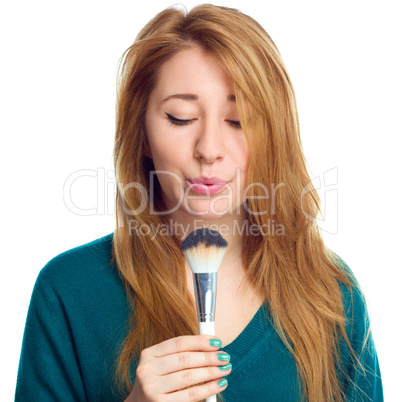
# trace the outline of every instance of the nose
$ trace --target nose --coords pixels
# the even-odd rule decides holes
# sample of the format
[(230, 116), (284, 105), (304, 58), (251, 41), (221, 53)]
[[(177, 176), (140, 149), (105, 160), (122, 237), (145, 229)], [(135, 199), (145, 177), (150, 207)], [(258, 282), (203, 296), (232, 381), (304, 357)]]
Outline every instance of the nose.
[(225, 153), (225, 147), (224, 142), (223, 133), (221, 129), (217, 123), (208, 122), (204, 122), (204, 124), (200, 125), (200, 130), (197, 139), (194, 151), (194, 154), (196, 158), (205, 160), (203, 161), (209, 164), (214, 162), (217, 158), (223, 158)]

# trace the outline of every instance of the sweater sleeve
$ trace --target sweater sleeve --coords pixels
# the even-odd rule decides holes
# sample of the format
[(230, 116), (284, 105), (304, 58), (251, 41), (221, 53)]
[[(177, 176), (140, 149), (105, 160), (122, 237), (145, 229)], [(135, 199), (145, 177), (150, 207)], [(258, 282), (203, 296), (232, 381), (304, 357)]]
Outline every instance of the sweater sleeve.
[(381, 375), (378, 358), (371, 330), (367, 307), (365, 299), (358, 285), (349, 294), (349, 300), (345, 303), (348, 307), (346, 312), (347, 322), (346, 327), (348, 328), (347, 333), (356, 356), (360, 361), (360, 365), (351, 355), (348, 350), (348, 368), (346, 386), (345, 401), (350, 402), (370, 401), (377, 402), (383, 401), (383, 392)]
[(71, 329), (61, 301), (53, 290), (51, 284), (42, 270), (35, 284), (32, 294), (25, 327), (19, 365), (15, 398), (16, 402), (30, 401), (53, 402), (83, 401), (87, 400), (81, 374), (73, 337)]

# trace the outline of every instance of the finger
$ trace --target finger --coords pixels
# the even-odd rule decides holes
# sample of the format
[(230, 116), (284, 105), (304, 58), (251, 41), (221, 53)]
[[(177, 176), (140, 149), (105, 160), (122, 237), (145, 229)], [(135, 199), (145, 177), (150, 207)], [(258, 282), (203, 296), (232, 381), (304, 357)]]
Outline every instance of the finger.
[(157, 364), (155, 367), (155, 374), (160, 375), (164, 375), (190, 368), (196, 368), (210, 366), (224, 366), (230, 361), (230, 355), (224, 351), (212, 352), (197, 352), (199, 351), (191, 352), (185, 351), (161, 357), (157, 359)]
[(219, 379), (200, 385), (199, 385), (166, 395), (166, 402), (193, 402), (202, 400), (206, 398), (217, 394), (225, 390), (228, 385), (228, 381), (224, 378), (219, 378)]
[[(210, 351), (217, 350), (221, 345), (221, 341), (217, 338), (212, 336), (206, 335), (191, 335), (189, 336), (181, 336), (167, 340), (149, 348), (148, 351), (153, 357), (160, 357), (169, 355), (175, 353), (186, 351), (197, 351), (201, 350)], [(219, 341), (216, 347), (210, 343), (215, 343)], [(209, 342), (214, 339), (218, 341)]]
[(204, 383), (221, 378), (222, 375), (226, 376), (226, 375), (230, 374), (232, 367), (230, 362), (221, 368), (216, 366), (214, 367), (207, 367), (183, 370), (160, 377), (159, 378), (157, 389), (158, 393), (163, 394), (174, 392), (200, 383)]

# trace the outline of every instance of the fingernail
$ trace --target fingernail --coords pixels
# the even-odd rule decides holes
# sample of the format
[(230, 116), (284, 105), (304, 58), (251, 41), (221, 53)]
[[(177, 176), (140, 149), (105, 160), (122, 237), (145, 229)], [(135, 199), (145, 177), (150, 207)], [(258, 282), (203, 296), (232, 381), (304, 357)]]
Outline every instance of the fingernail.
[(226, 353), (218, 353), (217, 356), (218, 360), (223, 361), (229, 361), (230, 359), (230, 355)]
[(222, 366), (218, 366), (220, 370), (226, 371), (231, 369), (232, 368), (232, 364), (230, 363), (226, 364), (228, 365)]
[(222, 345), (222, 341), (218, 339), (210, 339), (210, 341), (209, 342), (211, 346), (217, 347), (221, 347)]
[(227, 385), (228, 383), (227, 379), (223, 379), (219, 381), (218, 384), (219, 387), (223, 387)]

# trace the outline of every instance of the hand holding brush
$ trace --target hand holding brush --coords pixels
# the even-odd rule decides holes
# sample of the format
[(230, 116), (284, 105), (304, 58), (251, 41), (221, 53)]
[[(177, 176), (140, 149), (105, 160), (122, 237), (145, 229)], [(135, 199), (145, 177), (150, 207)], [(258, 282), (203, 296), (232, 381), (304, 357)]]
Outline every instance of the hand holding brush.
[(230, 356), (219, 349), (222, 345), (221, 341), (215, 337), (215, 309), (217, 282), (217, 271), (222, 260), (227, 247), (227, 243), (218, 232), (206, 228), (202, 228), (190, 233), (181, 245), (185, 256), (193, 272), (195, 293), (200, 335), (182, 336), (165, 341), (142, 351), (136, 373), (136, 378), (133, 390), (125, 402), (144, 402), (157, 400), (159, 396), (163, 395), (165, 401), (177, 402), (198, 401), (206, 398), (207, 402), (216, 401), (216, 394), (225, 390), (227, 386), (227, 380), (222, 378), (222, 374), (227, 375), (231, 372)]
[[(181, 244), (182, 249), (190, 267), (193, 273), (194, 290), (199, 324), (199, 334), (215, 335), (215, 311), (217, 288), (217, 272), (225, 253), (227, 249), (227, 243), (220, 234), (219, 232), (206, 228), (201, 228), (190, 233)], [(216, 395), (207, 398), (207, 402), (212, 402), (216, 401)]]
[(215, 337), (203, 335), (189, 335), (170, 339), (148, 348), (142, 351), (137, 369), (134, 387), (125, 402), (152, 402), (158, 400), (169, 402), (179, 402), (200, 401), (225, 390), (227, 386), (227, 380), (222, 379), (222, 373), (227, 374), (231, 372), (230, 356), (219, 349), (221, 345), (221, 341)]

